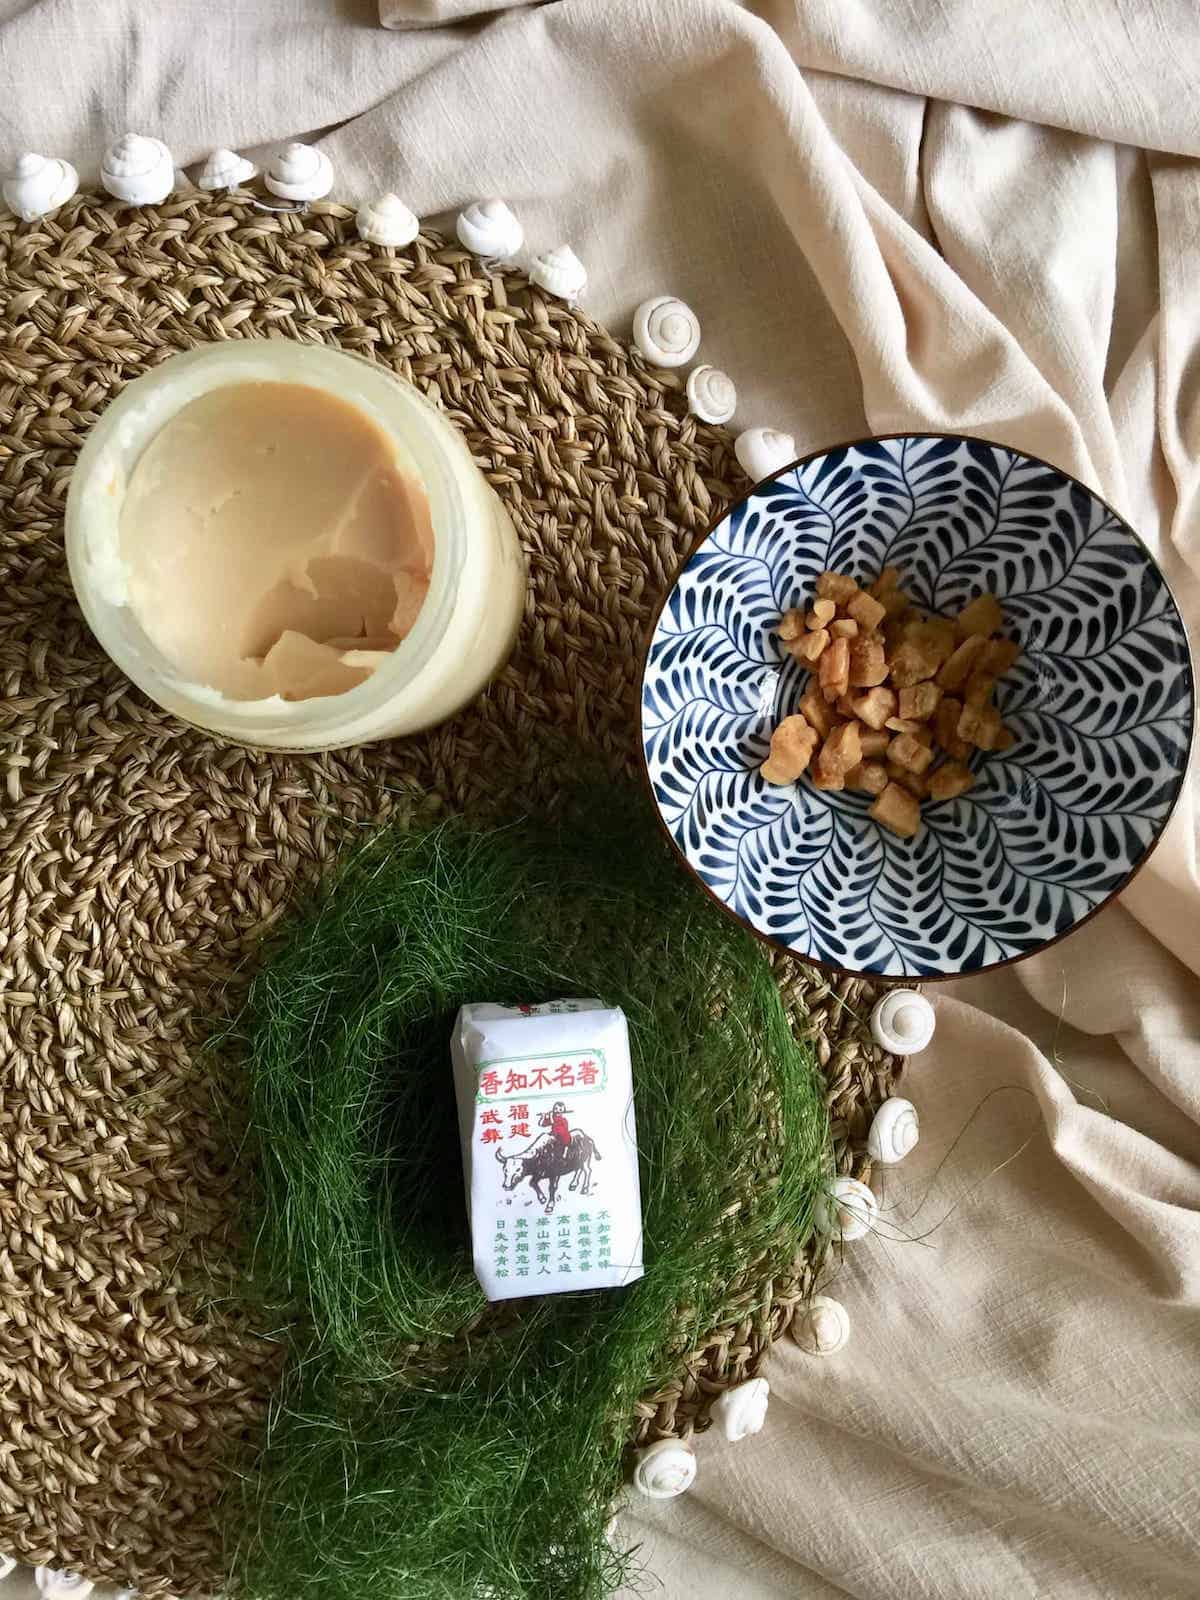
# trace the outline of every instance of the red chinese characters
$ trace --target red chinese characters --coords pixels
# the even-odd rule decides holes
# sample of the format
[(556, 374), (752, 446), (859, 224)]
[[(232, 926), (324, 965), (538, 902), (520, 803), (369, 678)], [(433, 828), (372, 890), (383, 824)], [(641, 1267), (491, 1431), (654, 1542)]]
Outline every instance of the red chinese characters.
[[(551, 1094), (562, 1090), (593, 1089), (600, 1084), (602, 1073), (597, 1061), (589, 1056), (574, 1063), (565, 1060), (558, 1064), (533, 1065), (526, 1070), (486, 1068), (479, 1075), (479, 1097), (484, 1100), (507, 1099), (522, 1093)], [(521, 1105), (510, 1108), (510, 1116), (514, 1122), (530, 1121), (528, 1105)]]
[(568, 1063), (563, 1063), (556, 1068), (535, 1067), (530, 1075), (528, 1087), (532, 1090), (548, 1090), (558, 1088), (574, 1088), (582, 1081), (576, 1074), (575, 1069)]

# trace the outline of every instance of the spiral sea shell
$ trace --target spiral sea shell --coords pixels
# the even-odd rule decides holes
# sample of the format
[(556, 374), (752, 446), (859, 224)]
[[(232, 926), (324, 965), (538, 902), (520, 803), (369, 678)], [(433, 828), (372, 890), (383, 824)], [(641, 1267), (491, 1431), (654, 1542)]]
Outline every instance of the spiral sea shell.
[(797, 455), (795, 440), (792, 435), (767, 428), (755, 428), (742, 431), (734, 441), (734, 454), (747, 475), (756, 483), (769, 478), (795, 460)]
[(333, 184), (333, 169), (328, 157), (316, 147), (293, 141), (274, 156), (265, 173), (265, 183), (270, 192), (284, 199), (302, 202), (319, 199), (328, 194)]
[(726, 424), (733, 416), (737, 402), (736, 386), (726, 373), (710, 365), (698, 365), (689, 375), (685, 384), (690, 411), (703, 421), (716, 424)]
[(761, 1431), (765, 1422), (769, 1400), (769, 1383), (764, 1378), (753, 1378), (724, 1391), (713, 1404), (712, 1417), (722, 1429), (726, 1439), (734, 1442)]
[(102, 157), (100, 180), (107, 192), (122, 201), (132, 204), (156, 204), (164, 200), (174, 187), (175, 175), (174, 163), (169, 150), (161, 140), (127, 132)]
[(934, 1034), (936, 1020), (933, 1006), (922, 994), (910, 989), (891, 989), (877, 1002), (871, 1014), (870, 1025), (874, 1039), (884, 1049), (896, 1055), (913, 1055), (926, 1048)]
[(575, 301), (583, 292), (587, 283), (587, 272), (580, 260), (568, 245), (561, 245), (550, 251), (541, 253), (534, 257), (529, 269), (529, 275), (532, 281), (547, 292), (567, 301)]
[(881, 1165), (893, 1165), (901, 1162), (919, 1141), (919, 1118), (915, 1107), (907, 1098), (891, 1097), (883, 1101), (874, 1117), (868, 1134), (867, 1147), (872, 1160)]
[(456, 233), (464, 248), (479, 256), (504, 261), (512, 259), (520, 250), (524, 241), (524, 230), (517, 217), (502, 199), (490, 198), (473, 202), (459, 214), (456, 224)]
[(31, 221), (58, 208), (78, 190), (78, 176), (75, 168), (66, 161), (26, 152), (19, 157), (3, 181), (3, 197), (10, 209), (23, 221)]
[(827, 1192), (818, 1196), (814, 1212), (814, 1221), (819, 1230), (847, 1242), (862, 1238), (872, 1231), (878, 1219), (879, 1207), (876, 1197), (868, 1186), (850, 1177), (840, 1176), (834, 1179)]
[(42, 1600), (85, 1600), (94, 1588), (94, 1583), (72, 1572), (37, 1566), (34, 1570), (34, 1581)]
[(257, 175), (258, 169), (251, 161), (228, 148), (219, 148), (210, 154), (197, 174), (196, 183), (201, 190), (212, 191), (236, 188), (248, 183)]
[(663, 295), (646, 300), (635, 310), (633, 328), (634, 343), (649, 364), (662, 368), (673, 368), (685, 365), (693, 359), (700, 345), (701, 331), (698, 318), (688, 305), (675, 297)]
[(634, 1487), (642, 1494), (652, 1499), (670, 1499), (682, 1494), (690, 1488), (696, 1476), (697, 1464), (693, 1450), (676, 1439), (672, 1438), (656, 1442), (638, 1452), (633, 1478)]
[(848, 1342), (850, 1335), (850, 1320), (845, 1307), (839, 1302), (827, 1296), (816, 1295), (796, 1313), (791, 1326), (792, 1337), (803, 1350), (814, 1355), (829, 1355), (840, 1351)]
[(381, 246), (401, 248), (411, 243), (419, 233), (420, 223), (414, 212), (394, 192), (389, 192), (361, 206), (356, 215), (357, 230), (363, 240)]

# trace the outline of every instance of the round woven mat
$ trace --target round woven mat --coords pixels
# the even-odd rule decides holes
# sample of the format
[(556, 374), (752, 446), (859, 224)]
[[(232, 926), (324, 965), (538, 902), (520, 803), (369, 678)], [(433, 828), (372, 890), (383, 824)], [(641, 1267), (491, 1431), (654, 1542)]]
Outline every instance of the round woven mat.
[[(677, 378), (651, 370), (588, 317), (426, 235), (402, 253), (361, 244), (346, 207), (316, 204), (305, 216), (264, 214), (245, 198), (188, 197), (137, 210), (81, 196), (36, 225), (0, 219), (0, 719), (5, 786), (0, 833), (0, 1208), (0, 1550), (154, 1590), (211, 1594), (221, 1583), (216, 1507), (235, 1447), (261, 1424), (274, 1357), (211, 1292), (225, 1249), (231, 1181), (198, 1047), (216, 1006), (237, 994), (262, 934), (331, 857), (347, 829), (394, 814), (420, 794), (471, 809), (517, 794), (533, 806), (550, 800), (562, 736), (618, 770), (635, 769), (637, 680), (650, 617), (688, 547), (744, 483), (726, 433), (687, 416)], [(422, 387), (452, 415), (513, 516), (529, 556), (532, 590), (515, 657), (487, 695), (446, 727), (418, 739), (312, 757), (247, 752), (177, 723), (134, 690), (95, 645), (75, 605), (63, 557), (62, 508), (75, 453), (101, 410), (125, 382), (176, 351), (212, 340), (273, 335), (326, 342), (378, 360)], [(863, 1031), (870, 993), (780, 958), (778, 976), (799, 1033), (814, 1038), (827, 1077), (840, 1167), (861, 1172), (866, 1121), (894, 1075)], [(784, 1280), (731, 1285), (737, 1316), (694, 1353), (673, 1385), (645, 1399), (635, 1426), (641, 1439), (701, 1426), (710, 1396), (753, 1372), (811, 1284), (811, 1258)]]

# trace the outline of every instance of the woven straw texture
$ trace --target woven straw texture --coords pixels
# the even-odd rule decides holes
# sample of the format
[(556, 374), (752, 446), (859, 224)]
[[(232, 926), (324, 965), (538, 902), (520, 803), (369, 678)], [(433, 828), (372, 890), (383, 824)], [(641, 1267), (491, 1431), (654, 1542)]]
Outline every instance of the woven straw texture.
[[(587, 317), (425, 234), (403, 253), (363, 245), (344, 206), (315, 204), (304, 216), (266, 214), (244, 196), (189, 196), (137, 210), (83, 195), (35, 225), (0, 219), (0, 719), (5, 786), (0, 832), (0, 1297), (0, 1550), (149, 1589), (212, 1593), (222, 1581), (215, 1508), (234, 1448), (262, 1423), (273, 1357), (210, 1292), (225, 1252), (232, 1184), (197, 1047), (217, 1005), (238, 992), (261, 936), (332, 857), (347, 829), (395, 814), (418, 795), (468, 810), (517, 793), (532, 805), (548, 799), (556, 768), (542, 747), (564, 736), (618, 770), (635, 769), (637, 678), (650, 620), (689, 545), (744, 484), (726, 433), (687, 416), (678, 378), (651, 370)], [(104, 657), (77, 612), (62, 552), (63, 501), (75, 455), (97, 415), (126, 381), (177, 351), (214, 340), (272, 335), (327, 342), (381, 361), (431, 394), (465, 432), (477, 460), (510, 509), (528, 552), (532, 590), (515, 657), (486, 696), (448, 726), (415, 740), (312, 757), (248, 752), (182, 726), (147, 702)], [(870, 991), (779, 958), (778, 975), (798, 1031), (814, 1040), (827, 1075), (840, 1169), (862, 1173), (865, 1125), (895, 1073), (864, 1033)], [(738, 1316), (688, 1359), (676, 1383), (645, 1399), (635, 1423), (639, 1439), (702, 1428), (711, 1396), (754, 1372), (812, 1283), (817, 1264), (805, 1259), (786, 1280), (732, 1285)]]

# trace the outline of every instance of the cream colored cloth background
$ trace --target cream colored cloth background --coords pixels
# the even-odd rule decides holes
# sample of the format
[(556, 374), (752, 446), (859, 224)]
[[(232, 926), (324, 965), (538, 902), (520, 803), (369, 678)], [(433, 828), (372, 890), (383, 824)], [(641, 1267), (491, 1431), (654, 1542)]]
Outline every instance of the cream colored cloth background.
[[(391, 187), (427, 216), (497, 192), (519, 209), (534, 247), (569, 239), (592, 272), (587, 306), (620, 333), (643, 295), (668, 289), (690, 300), (706, 328), (703, 355), (733, 373), (743, 396), (737, 423), (786, 426), (805, 450), (871, 431), (929, 427), (972, 430), (1046, 456), (1099, 489), (1150, 542), (1200, 637), (1200, 23), (1194, 0), (768, 0), (560, 0), (488, 16), (488, 0), (383, 0), (382, 15), (366, 0), (0, 1), (0, 136), (8, 146), (70, 155), (87, 173), (108, 138), (129, 126), (162, 135), (186, 163), (220, 142), (248, 148), (322, 129), (346, 199)], [(821, 1362), (784, 1343), (769, 1368), (774, 1395), (766, 1432), (736, 1446), (703, 1439), (697, 1488), (683, 1501), (629, 1511), (619, 1536), (639, 1541), (665, 1596), (689, 1600), (783, 1597), (1196, 1597), (1200, 1586), (1200, 885), (1194, 777), (1164, 845), (1119, 905), (1049, 952), (1006, 972), (941, 988), (938, 1038), (907, 1078), (925, 1128), (920, 1149), (882, 1184), (887, 1223), (880, 1237), (847, 1248), (827, 1287), (848, 1305), (855, 1334), (846, 1352)]]

